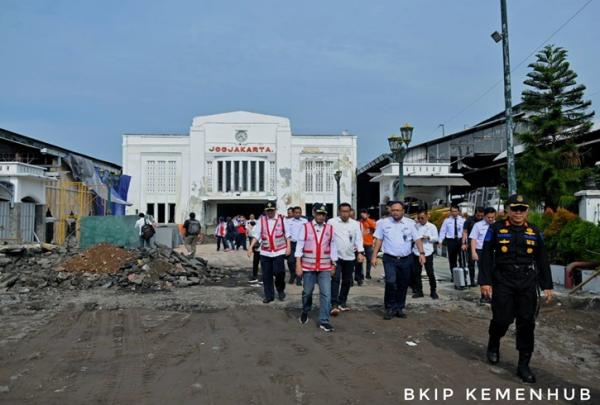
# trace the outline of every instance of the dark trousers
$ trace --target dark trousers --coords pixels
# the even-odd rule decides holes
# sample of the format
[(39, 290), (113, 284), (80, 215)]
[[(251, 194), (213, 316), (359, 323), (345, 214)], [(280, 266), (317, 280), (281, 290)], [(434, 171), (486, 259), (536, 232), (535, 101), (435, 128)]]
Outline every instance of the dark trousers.
[(242, 250), (247, 250), (246, 241), (246, 234), (244, 234), (238, 233), (236, 236), (236, 250), (240, 248), (241, 247), (244, 249)]
[(410, 282), (413, 266), (412, 254), (405, 257), (399, 258), (384, 254), (383, 261), (385, 277), (384, 304), (386, 312), (395, 312), (403, 309), (405, 306), (407, 290)]
[(227, 248), (227, 245), (224, 237), (222, 236), (218, 236), (216, 237), (217, 247), (217, 251), (220, 251), (221, 245), (222, 242), (224, 248)]
[(461, 238), (455, 239), (447, 239), (447, 249), (449, 265), (450, 269), (451, 279), (453, 279), (452, 271), (458, 264), (458, 256), (460, 252), (461, 246)]
[(235, 249), (235, 245), (236, 235), (235, 233), (228, 233), (225, 238), (227, 248), (231, 249)]
[(253, 252), (253, 260), (252, 275), (252, 279), (257, 279), (259, 267), (260, 259), (260, 252), (261, 251), (257, 250)]
[(510, 325), (516, 318), (516, 347), (518, 351), (530, 353), (534, 350), (534, 335), (536, 310), (538, 302), (538, 298), (535, 273), (526, 277), (513, 275), (498, 274), (493, 282), (492, 307), (492, 311), (493, 317), (490, 323), (489, 330), (490, 339), (496, 343), (505, 335)]
[[(422, 272), (422, 267), (419, 261), (419, 256), (414, 256), (413, 279), (413, 285), (416, 292), (421, 293), (423, 292), (422, 280), (421, 276)], [(430, 292), (436, 291), (437, 285), (434, 272), (433, 261), (433, 254), (426, 256), (426, 261), (424, 265), (429, 282), (430, 288)]]
[[(468, 248), (466, 254), (468, 262), (468, 266), (470, 278), (470, 285), (472, 286), (476, 286), (475, 271), (475, 261), (472, 260), (472, 257), (470, 245), (470, 238), (468, 241)], [(480, 250), (477, 254), (481, 254)]]
[(270, 257), (262, 255), (260, 257), (260, 263), (262, 271), (262, 275), (265, 298), (269, 300), (273, 300), (275, 296), (275, 287), (279, 293), (285, 291), (285, 276), (284, 255), (280, 255), (275, 257)]
[(366, 276), (369, 277), (371, 276), (371, 261), (373, 250), (373, 246), (368, 246), (364, 245), (365, 262), (366, 270)]
[(295, 242), (290, 242), (291, 246), (291, 251), (290, 255), (286, 257), (289, 272), (290, 276), (290, 283), (294, 282), (297, 278), (296, 273), (295, 275), (296, 267), (296, 261), (295, 252), (297, 243)]
[(337, 262), (336, 269), (331, 282), (331, 302), (332, 306), (346, 306), (349, 291), (353, 283), (353, 275), (355, 268), (355, 260), (345, 260), (339, 259)]
[(358, 253), (356, 253), (355, 257), (357, 258), (356, 259), (354, 263), (354, 280), (358, 282), (362, 282), (363, 281), (365, 277), (363, 271), (363, 263), (359, 263), (358, 260)]

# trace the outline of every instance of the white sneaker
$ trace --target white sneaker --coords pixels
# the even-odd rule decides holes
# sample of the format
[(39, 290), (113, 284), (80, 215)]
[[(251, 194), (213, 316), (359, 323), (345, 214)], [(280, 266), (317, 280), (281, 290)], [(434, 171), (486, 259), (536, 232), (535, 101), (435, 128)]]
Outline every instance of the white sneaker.
[(330, 332), (334, 331), (334, 328), (330, 325), (332, 324), (326, 323), (324, 323), (319, 325), (320, 329), (326, 332)]

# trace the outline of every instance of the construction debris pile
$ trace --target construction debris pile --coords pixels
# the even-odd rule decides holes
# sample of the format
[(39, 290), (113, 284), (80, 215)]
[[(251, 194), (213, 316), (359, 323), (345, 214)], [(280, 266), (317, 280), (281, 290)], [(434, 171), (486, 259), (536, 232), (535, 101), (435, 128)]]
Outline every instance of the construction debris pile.
[(218, 284), (229, 276), (220, 269), (209, 267), (205, 259), (199, 258), (191, 258), (167, 247), (161, 246), (143, 251), (135, 250), (128, 250), (108, 244), (99, 244), (81, 252), (48, 245), (28, 247), (0, 247), (0, 290), (7, 290), (22, 293), (48, 288), (72, 289), (107, 288), (115, 287), (137, 291), (159, 291), (204, 284)]

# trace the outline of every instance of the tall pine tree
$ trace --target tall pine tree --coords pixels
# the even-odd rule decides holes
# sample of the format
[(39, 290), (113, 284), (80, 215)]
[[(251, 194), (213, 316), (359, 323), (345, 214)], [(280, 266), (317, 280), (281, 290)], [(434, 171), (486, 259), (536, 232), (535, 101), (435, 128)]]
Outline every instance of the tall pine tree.
[(577, 75), (570, 67), (565, 49), (549, 45), (538, 53), (536, 61), (528, 66), (532, 69), (523, 83), (528, 87), (523, 91), (521, 109), (525, 114), (522, 119), (527, 130), (517, 135), (525, 147), (525, 152), (517, 159), (518, 189), (536, 203), (542, 203), (547, 207), (555, 209), (560, 206), (568, 206), (574, 202), (573, 193), (582, 185), (585, 172), (581, 167), (581, 160), (576, 144), (577, 138), (591, 130), (594, 112), (589, 110), (592, 101), (583, 101), (585, 86), (576, 82)]

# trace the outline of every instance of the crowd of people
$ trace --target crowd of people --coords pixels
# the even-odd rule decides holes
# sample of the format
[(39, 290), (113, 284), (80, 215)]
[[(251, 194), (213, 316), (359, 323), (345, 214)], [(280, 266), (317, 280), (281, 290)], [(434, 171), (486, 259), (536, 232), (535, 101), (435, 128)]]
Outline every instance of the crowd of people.
[[(496, 222), (496, 210), (490, 207), (476, 209), (474, 216), (465, 220), (457, 206), (452, 206), (439, 231), (429, 220), (429, 214), (425, 209), (418, 212), (416, 221), (405, 215), (404, 204), (398, 200), (387, 203), (387, 213), (376, 222), (370, 219), (368, 211), (360, 210), (360, 220), (355, 220), (355, 211), (347, 202), (338, 206), (338, 216), (327, 220), (328, 211), (324, 204), (314, 204), (311, 221), (303, 216), (301, 207), (292, 207), (285, 218), (277, 214), (275, 201), (267, 203), (261, 216), (252, 226), (248, 256), (254, 258), (253, 280), (257, 277), (259, 263), (261, 268), (265, 303), (285, 299), (286, 276), (285, 265), (286, 261), (290, 275), (288, 282), (302, 285), (302, 310), (299, 320), (304, 326), (308, 321), (315, 285), (319, 285), (319, 328), (329, 333), (334, 330), (329, 318), (352, 309), (346, 303), (354, 280), (360, 285), (363, 280), (363, 271), (366, 266), (366, 278), (370, 278), (381, 251), (384, 273), (384, 319), (406, 318), (405, 308), (408, 288), (412, 286), (414, 298), (424, 297), (421, 276), (424, 266), (429, 282), (431, 299), (439, 299), (433, 261), (435, 243), (444, 243), (447, 247), (451, 281), (466, 287), (480, 286), (482, 302), (491, 302), (493, 316), (490, 324), (487, 358), (491, 364), (499, 363), (500, 339), (504, 336), (510, 324), (516, 320), (519, 361), (517, 373), (524, 382), (535, 383), (535, 377), (529, 367), (533, 346), (538, 289), (543, 289), (548, 302), (552, 296), (552, 279), (542, 236), (536, 227), (527, 223), (528, 203), (522, 195), (512, 195), (507, 201), (508, 215)], [(475, 280), (475, 265), (479, 267), (478, 281)]]
[[(384, 292), (384, 319), (406, 318), (405, 308), (408, 289), (412, 287), (413, 298), (424, 297), (421, 275), (424, 267), (428, 280), (431, 299), (439, 299), (433, 259), (436, 242), (446, 245), (451, 282), (462, 287), (480, 286), (482, 303), (491, 303), (493, 317), (490, 323), (487, 360), (494, 365), (500, 360), (500, 341), (512, 322), (516, 321), (519, 361), (517, 373), (525, 383), (536, 382), (528, 365), (533, 351), (535, 320), (539, 306), (539, 290), (543, 290), (548, 303), (552, 297), (552, 278), (541, 231), (527, 222), (528, 204), (523, 195), (512, 195), (507, 199), (508, 214), (497, 221), (497, 211), (491, 207), (476, 209), (472, 217), (465, 219), (454, 205), (439, 230), (430, 222), (428, 210), (418, 210), (416, 221), (406, 216), (402, 201), (389, 201), (386, 212), (376, 223), (366, 210), (360, 210), (360, 219), (350, 204), (344, 202), (338, 206), (338, 216), (329, 219), (326, 204), (314, 204), (311, 217), (304, 216), (301, 207), (289, 207), (286, 217), (277, 213), (276, 202), (268, 202), (259, 218), (242, 216), (219, 218), (215, 232), (218, 252), (222, 247), (226, 251), (246, 250), (248, 257), (253, 259), (251, 282), (262, 284), (265, 304), (286, 298), (286, 263), (290, 274), (287, 283), (302, 286), (302, 310), (299, 320), (302, 325), (307, 324), (315, 286), (319, 287), (319, 328), (327, 332), (334, 331), (329, 318), (351, 310), (347, 299), (354, 281), (360, 286), (371, 274), (382, 252)], [(193, 212), (183, 225), (185, 246), (194, 257), (197, 243), (202, 241), (200, 224)], [(140, 213), (135, 226), (139, 233), (140, 249), (152, 244), (155, 223)], [(259, 266), (263, 277), (258, 280)]]

